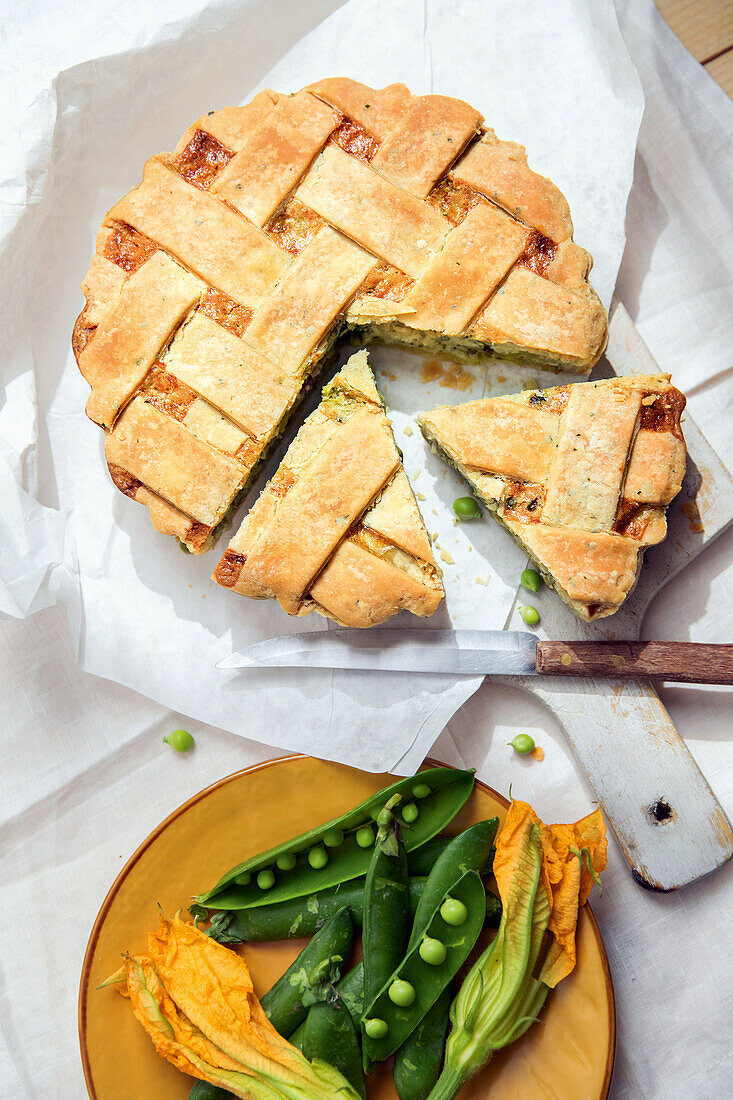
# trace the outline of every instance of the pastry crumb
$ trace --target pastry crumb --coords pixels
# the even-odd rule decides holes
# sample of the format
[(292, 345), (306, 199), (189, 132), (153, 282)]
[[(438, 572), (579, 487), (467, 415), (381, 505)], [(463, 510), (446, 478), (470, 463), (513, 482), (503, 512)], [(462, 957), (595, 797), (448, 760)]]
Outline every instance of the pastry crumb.
[(414, 435), (413, 434), (413, 430), (412, 426), (408, 424), (408, 425), (404, 426), (403, 430), (405, 435), (410, 436)]
[(415, 491), (415, 496), (418, 501), (425, 501), (426, 499), (425, 495), (417, 491)]
[(544, 749), (540, 746), (535, 746), (529, 755), (534, 759), (538, 761), (543, 761), (545, 757)]
[(484, 586), (488, 586), (490, 582), (490, 575), (485, 578), (485, 579), (479, 576), (476, 576), (475, 583)]
[(450, 553), (447, 550), (443, 549), (441, 550), (440, 559), (446, 564), (455, 564), (454, 559)]

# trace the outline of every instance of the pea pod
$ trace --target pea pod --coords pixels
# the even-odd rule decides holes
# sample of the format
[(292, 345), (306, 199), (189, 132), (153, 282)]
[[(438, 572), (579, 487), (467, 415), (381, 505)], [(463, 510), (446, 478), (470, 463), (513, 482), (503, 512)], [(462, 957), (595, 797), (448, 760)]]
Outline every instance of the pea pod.
[[(390, 798), (397, 794), (409, 796), (416, 784), (416, 776), (401, 780), (371, 796), (351, 811), (253, 857), (231, 869), (212, 889), (196, 898), (196, 903), (209, 909), (232, 910), (268, 904), (306, 895), (365, 875), (370, 859), (373, 840), (373, 818)], [(405, 829), (405, 843), (407, 850), (417, 849), (435, 836), (453, 819), (470, 795), (474, 782), (474, 771), (459, 771), (447, 768), (436, 768), (419, 773), (419, 786), (429, 788), (429, 793), (416, 802), (417, 816)], [(312, 859), (317, 850), (318, 860)]]
[(364, 978), (363, 961), (361, 961), (343, 976), (336, 986), (337, 992), (350, 1012), (354, 1020), (360, 1020), (364, 1005)]
[(407, 863), (400, 825), (393, 812), (401, 796), (395, 795), (384, 807), (378, 817), (378, 832), (364, 886), (363, 929), (364, 996), (367, 1003), (372, 1000), (404, 955), (409, 935), (410, 922)]
[(494, 839), (498, 828), (498, 818), (492, 818), (475, 824), (453, 838), (435, 862), (417, 907), (408, 946), (408, 951), (421, 938), (437, 906), (445, 895), (466, 871), (472, 870), (483, 876), (487, 873), (492, 856)]
[(358, 1032), (351, 1015), (340, 997), (334, 990), (333, 995), (310, 1008), (303, 1029), (300, 1048), (303, 1054), (309, 1061), (320, 1059), (335, 1067), (349, 1081), (360, 1096), (366, 1100), (366, 1092)]
[(396, 1052), (394, 1066), (394, 1082), (400, 1100), (426, 1100), (438, 1079), (442, 1068), (445, 1045), (450, 1018), (449, 1014), (452, 997), (452, 989), (450, 983), (432, 1006), (406, 1041)]
[(350, 952), (353, 936), (353, 927), (349, 910), (343, 907), (317, 932), (287, 970), (261, 999), (262, 1007), (276, 1030), (286, 1038), (302, 1023), (308, 1012), (308, 1002), (313, 995), (314, 975), (330, 960), (344, 961)]
[(407, 856), (409, 873), (411, 877), (429, 875), (437, 859), (453, 839), (442, 835), (433, 838), (416, 850), (409, 851)]
[[(361, 929), (364, 900), (364, 879), (357, 879), (302, 897), (288, 899), (274, 904), (233, 911), (219, 911), (214, 914), (208, 934), (220, 943), (231, 944), (246, 942), (276, 941), (314, 935), (339, 908), (349, 907), (355, 928)], [(409, 896), (410, 912), (414, 913), (428, 877), (416, 877), (409, 880)]]
[[(385, 1059), (395, 1052), (415, 1029), (466, 960), (478, 937), (484, 922), (486, 908), (484, 887), (476, 871), (467, 871), (440, 900), (424, 930), (425, 936), (439, 941), (445, 948), (445, 956), (441, 962), (431, 964), (424, 961), (420, 954), (422, 939), (411, 948), (376, 996), (366, 1004), (362, 1020), (363, 1039), (362, 1046), (365, 1072), (369, 1072), (376, 1063)], [(400, 995), (406, 985), (413, 993), (410, 1003), (395, 1003), (394, 987), (398, 982)], [(367, 1032), (374, 1020), (383, 1021), (387, 1026), (383, 1034), (376, 1037)], [(460, 910), (458, 923), (454, 910)], [(447, 901), (452, 903), (452, 909), (446, 907)], [(450, 922), (443, 918), (450, 913)]]

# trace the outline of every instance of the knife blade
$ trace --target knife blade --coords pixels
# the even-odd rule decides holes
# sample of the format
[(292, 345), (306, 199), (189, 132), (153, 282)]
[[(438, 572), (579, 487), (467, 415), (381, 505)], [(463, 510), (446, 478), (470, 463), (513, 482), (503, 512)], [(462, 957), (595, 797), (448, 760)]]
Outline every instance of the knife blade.
[(660, 679), (677, 682), (733, 684), (733, 646), (667, 642), (634, 642), (544, 641), (527, 632), (488, 630), (378, 629), (363, 632), (343, 628), (278, 637), (257, 643), (218, 662), (218, 669), (277, 667), (314, 667), (442, 674), (523, 676), (536, 674), (570, 676), (598, 676), (616, 679)]

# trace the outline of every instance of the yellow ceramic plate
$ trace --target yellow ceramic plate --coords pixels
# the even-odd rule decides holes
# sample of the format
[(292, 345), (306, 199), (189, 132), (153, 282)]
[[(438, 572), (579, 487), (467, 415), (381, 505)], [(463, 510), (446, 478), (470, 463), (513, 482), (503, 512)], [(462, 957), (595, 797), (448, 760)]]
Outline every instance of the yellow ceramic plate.
[[(262, 764), (228, 777), (197, 795), (172, 814), (134, 853), (115, 881), (95, 921), (85, 956), (80, 986), (79, 1023), (82, 1060), (89, 1096), (98, 1100), (186, 1100), (193, 1081), (160, 1058), (126, 1002), (114, 988), (97, 989), (119, 966), (122, 951), (144, 951), (148, 932), (158, 925), (158, 904), (168, 916), (187, 906), (192, 896), (210, 887), (230, 866), (346, 811), (395, 779), (388, 775), (374, 775), (307, 757), (291, 757)], [(550, 996), (540, 1021), (520, 1041), (500, 1054), (461, 1094), (463, 1100), (478, 1100), (490, 1095), (492, 1100), (604, 1100), (609, 1090), (615, 1045), (615, 1022), (613, 992), (606, 956), (594, 917), (586, 906), (578, 925), (578, 963), (575, 970)], [(249, 945), (243, 949), (258, 993), (262, 995), (291, 962), (307, 941), (294, 940), (281, 943)], [(471, 798), (449, 831), (456, 832), (481, 819), (497, 815), (503, 820), (508, 803), (491, 789), (477, 782)], [(387, 1063), (369, 1078), (369, 1100), (397, 1100)]]

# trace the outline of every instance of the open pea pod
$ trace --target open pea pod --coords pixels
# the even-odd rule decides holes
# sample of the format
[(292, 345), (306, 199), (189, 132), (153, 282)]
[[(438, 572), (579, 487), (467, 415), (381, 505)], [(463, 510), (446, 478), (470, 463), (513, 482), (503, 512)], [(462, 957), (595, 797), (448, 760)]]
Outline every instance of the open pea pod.
[[(482, 929), (486, 911), (485, 892), (480, 876), (474, 871), (467, 871), (440, 900), (419, 941), (411, 948), (377, 995), (365, 1009), (362, 1021), (363, 1036), (362, 1047), (365, 1072), (369, 1073), (376, 1063), (383, 1061), (395, 1052), (415, 1029), (467, 959)], [(445, 952), (442, 961), (425, 961), (419, 951), (426, 937), (443, 945)], [(465, 908), (465, 916), (458, 924), (454, 914), (443, 908), (446, 901), (458, 903)], [(396, 982), (403, 1000), (406, 982), (415, 995), (409, 1004), (399, 1004), (394, 1001)], [(452, 918), (447, 921), (443, 914)]]
[(416, 849), (437, 835), (455, 816), (469, 797), (474, 785), (474, 772), (437, 767), (398, 781), (371, 796), (353, 810), (251, 858), (231, 869), (212, 889), (196, 898), (196, 903), (209, 909), (236, 910), (265, 905), (291, 898), (301, 897), (365, 875), (371, 858), (371, 850), (376, 834), (374, 816), (392, 796), (402, 795), (401, 809), (397, 810), (398, 818), (408, 805), (412, 808), (402, 826), (406, 851)]

